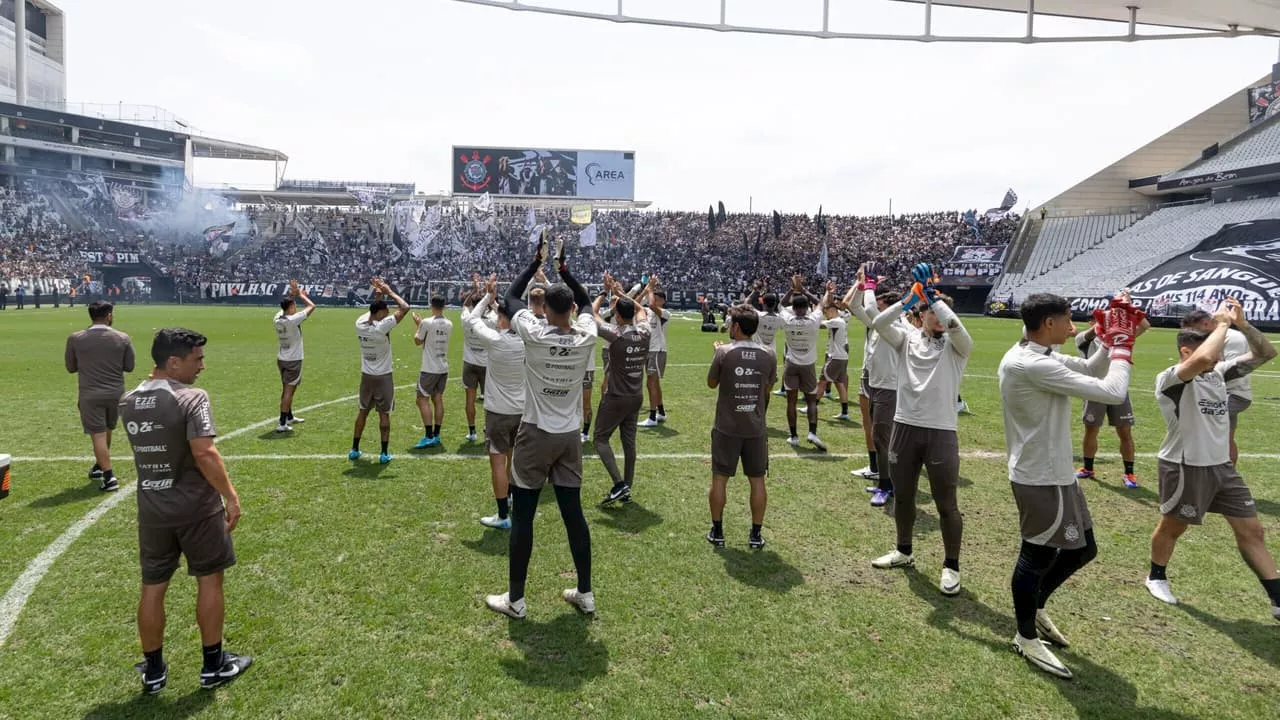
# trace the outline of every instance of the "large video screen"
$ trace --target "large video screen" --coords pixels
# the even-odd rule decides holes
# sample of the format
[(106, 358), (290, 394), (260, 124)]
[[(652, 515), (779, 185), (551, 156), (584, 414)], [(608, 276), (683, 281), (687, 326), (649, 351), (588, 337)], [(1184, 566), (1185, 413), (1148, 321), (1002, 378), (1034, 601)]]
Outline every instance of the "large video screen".
[(615, 199), (634, 200), (634, 152), (546, 149), (528, 149), (455, 146), (453, 150), (453, 169), (452, 190), (455, 195), (538, 196), (590, 199)]

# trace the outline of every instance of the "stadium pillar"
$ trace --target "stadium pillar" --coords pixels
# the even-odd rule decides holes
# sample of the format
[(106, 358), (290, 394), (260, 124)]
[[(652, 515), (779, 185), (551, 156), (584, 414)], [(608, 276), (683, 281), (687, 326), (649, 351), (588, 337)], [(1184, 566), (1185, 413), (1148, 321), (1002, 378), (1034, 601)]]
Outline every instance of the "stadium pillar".
[(15, 42), (15, 80), (16, 104), (24, 106), (27, 102), (27, 84), (26, 61), (27, 50), (26, 23), (26, 0), (17, 0), (14, 4)]

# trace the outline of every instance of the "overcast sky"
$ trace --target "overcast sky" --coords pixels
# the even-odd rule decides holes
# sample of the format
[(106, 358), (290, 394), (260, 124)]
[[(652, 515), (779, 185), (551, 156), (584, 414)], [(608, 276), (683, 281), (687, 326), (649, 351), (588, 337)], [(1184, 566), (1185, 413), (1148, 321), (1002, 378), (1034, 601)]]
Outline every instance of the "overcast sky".
[[(449, 187), (451, 144), (635, 150), (637, 196), (663, 208), (696, 209), (721, 199), (730, 210), (762, 210), (856, 212), (908, 211), (992, 206), (1010, 185), (1021, 195), (1020, 206), (1041, 203), (1265, 74), (1277, 58), (1277, 40), (1255, 39), (1038, 46), (898, 43), (753, 36), (578, 20), (465, 5), (449, 0), (221, 0), (217, 2), (55, 0), (68, 17), (68, 100), (159, 105), (213, 136), (276, 148), (289, 155), (288, 177), (416, 182), (421, 192)], [(832, 29), (916, 32), (921, 10), (888, 0), (833, 0)], [(730, 0), (730, 21), (813, 27), (820, 22), (821, 0)], [(1022, 18), (941, 9), (935, 12), (934, 33), (1020, 34)], [(665, 17), (716, 20), (719, 0), (627, 0), (628, 7)], [(199, 163), (196, 183), (270, 181), (269, 166), (206, 162)], [(1115, 26), (1043, 20), (1046, 32), (1115, 32)], [(544, 0), (551, 5), (612, 11), (616, 0)]]

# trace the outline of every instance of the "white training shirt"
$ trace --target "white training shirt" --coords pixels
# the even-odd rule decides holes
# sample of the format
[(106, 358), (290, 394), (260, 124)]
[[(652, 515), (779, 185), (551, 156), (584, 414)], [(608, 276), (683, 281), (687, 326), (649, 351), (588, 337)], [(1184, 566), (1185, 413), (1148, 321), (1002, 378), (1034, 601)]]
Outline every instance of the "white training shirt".
[(279, 310), (273, 319), (278, 341), (278, 359), (287, 362), (304, 360), (303, 338), (300, 326), (308, 317), (306, 312), (297, 312), (292, 315), (286, 315), (283, 310)]
[(807, 315), (797, 316), (791, 307), (784, 307), (780, 313), (785, 333), (786, 344), (785, 361), (796, 366), (816, 365), (818, 351), (817, 344), (817, 336), (824, 318), (820, 309), (811, 309)]
[[(884, 342), (880, 334), (874, 330), (873, 323), (879, 311), (874, 292), (865, 290), (862, 301), (855, 300), (851, 305), (854, 316), (868, 328), (864, 346), (864, 356), (863, 367), (868, 371), (868, 385), (872, 388), (896, 391), (901, 363), (900, 353), (889, 343)], [(904, 333), (916, 330), (900, 316), (894, 323)]]
[(1128, 362), (1110, 360), (1108, 352), (1096, 352), (1088, 359), (1063, 355), (1029, 340), (1023, 340), (1013, 346), (1002, 359), (998, 372), (1010, 481), (1019, 484), (1037, 486), (1068, 486), (1076, 483), (1073, 456), (1072, 430), (1074, 417), (1071, 397), (1111, 405), (1120, 403), (1127, 394), (1131, 368)]
[(380, 321), (375, 322), (371, 321), (369, 312), (364, 312), (355, 323), (356, 334), (361, 347), (361, 372), (368, 375), (387, 375), (393, 373), (393, 362), (389, 333), (398, 325), (395, 315), (390, 313)]
[[(1228, 328), (1223, 354), (1223, 359), (1228, 362), (1251, 352), (1248, 340), (1244, 333), (1234, 328)], [(1240, 397), (1251, 401), (1253, 397), (1250, 372), (1227, 381), (1227, 391), (1229, 395)]]
[(435, 374), (447, 374), (449, 368), (448, 363), (448, 346), (452, 328), (452, 322), (444, 316), (438, 317), (428, 317), (422, 320), (417, 329), (415, 337), (423, 341), (422, 354), (421, 372)]
[(1159, 374), (1156, 380), (1156, 396), (1168, 429), (1158, 454), (1159, 459), (1190, 466), (1207, 467), (1222, 465), (1230, 462), (1230, 435), (1228, 405), (1228, 386), (1230, 382), (1250, 373), (1253, 367), (1241, 363), (1241, 356), (1219, 363), (1211, 370), (1186, 383), (1177, 376), (1177, 366), (1170, 367)]
[[(485, 409), (496, 414), (509, 415), (522, 415), (525, 404), (525, 392), (524, 375), (525, 353), (524, 343), (514, 328), (504, 331), (491, 327), (473, 309), (472, 313), (464, 313), (462, 320), (464, 328), (471, 326), (478, 342), (485, 346), (488, 365), (485, 387)], [(476, 308), (487, 307), (489, 299), (486, 295), (484, 303)]]
[(565, 331), (539, 320), (526, 308), (516, 313), (512, 324), (525, 344), (524, 382), (526, 399), (522, 420), (550, 434), (580, 433), (582, 423), (582, 384), (589, 357), (594, 353), (597, 334), (596, 322), (589, 312), (579, 314), (569, 331)]
[(878, 315), (873, 322), (874, 328), (899, 355), (901, 371), (898, 376), (895, 422), (922, 428), (955, 431), (957, 427), (956, 403), (962, 378), (973, 344), (972, 339), (958, 318), (945, 303), (937, 301), (931, 307), (941, 324), (948, 329), (941, 337), (935, 338), (924, 330), (911, 327), (908, 331), (895, 323), (905, 312), (901, 302), (894, 304)]
[(666, 325), (671, 317), (671, 313), (665, 309), (659, 312), (648, 307), (647, 313), (650, 330), (650, 352), (666, 352), (668, 348), (666, 336)]
[(826, 353), (827, 359), (842, 360), (848, 360), (847, 342), (847, 314), (842, 312), (837, 317), (822, 321), (822, 327), (830, 330)]
[(782, 318), (776, 313), (768, 313), (757, 311), (756, 312), (758, 319), (757, 332), (753, 337), (753, 341), (771, 349), (775, 348), (775, 342), (776, 334), (784, 325)]
[[(480, 367), (488, 367), (486, 344), (478, 339), (471, 324), (463, 322), (462, 326), (463, 342), (463, 363)], [(496, 316), (488, 311), (488, 306), (477, 304), (473, 309), (479, 308), (478, 320), (481, 325), (496, 329)], [(463, 317), (467, 317), (468, 311), (464, 309)]]

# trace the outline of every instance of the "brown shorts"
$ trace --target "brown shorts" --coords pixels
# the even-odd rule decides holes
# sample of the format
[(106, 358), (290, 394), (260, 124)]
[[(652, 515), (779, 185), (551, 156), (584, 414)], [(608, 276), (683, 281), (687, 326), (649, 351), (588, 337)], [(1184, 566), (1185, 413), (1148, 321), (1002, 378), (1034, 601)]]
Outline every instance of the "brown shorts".
[(277, 363), (281, 378), (282, 384), (292, 386), (299, 386), (302, 375), (302, 361), (288, 361), (278, 360)]
[(1229, 425), (1231, 430), (1237, 429), (1239, 415), (1250, 407), (1252, 403), (1251, 400), (1238, 395), (1229, 395), (1228, 400)]
[(1206, 513), (1213, 512), (1228, 517), (1250, 518), (1257, 515), (1255, 502), (1243, 479), (1231, 464), (1206, 467), (1191, 466), (1160, 460), (1158, 464), (1160, 513), (1187, 524), (1200, 525)]
[(848, 359), (835, 359), (827, 357), (822, 374), (824, 379), (830, 383), (843, 384), (847, 384), (848, 380)]
[(649, 351), (646, 363), (646, 375), (655, 375), (661, 378), (665, 376), (665, 370), (667, 363), (667, 351)]
[(554, 434), (543, 431), (535, 425), (522, 422), (517, 433), (511, 469), (511, 482), (522, 489), (539, 490), (549, 481), (555, 487), (580, 488), (582, 484), (582, 443), (580, 433), (576, 430), (566, 433)]
[(588, 392), (592, 390), (594, 386), (595, 372), (594, 370), (587, 370), (584, 375), (582, 387), (583, 390)]
[(103, 433), (116, 428), (118, 421), (119, 399), (79, 399), (78, 406), (83, 429), (86, 434), (94, 434)]
[(487, 452), (492, 455), (506, 454), (513, 451), (519, 426), (521, 421), (521, 415), (500, 414), (486, 410), (484, 431)]
[[(463, 362), (462, 382), (465, 389), (477, 389), (484, 385), (487, 377), (487, 367)], [(437, 377), (447, 378), (447, 374)], [(442, 385), (440, 392), (444, 390)]]
[(886, 459), (889, 450), (894, 424), (894, 416), (896, 412), (896, 390), (876, 388), (869, 388), (870, 392), (873, 444), (877, 452), (885, 455)]
[(859, 394), (869, 399), (873, 397), (872, 389), (869, 385), (869, 373), (867, 369), (863, 368), (860, 378)]
[(763, 435), (755, 438), (745, 438), (730, 436), (713, 429), (711, 435), (712, 473), (719, 476), (732, 477), (736, 475), (740, 460), (743, 472), (748, 478), (767, 476), (769, 464), (769, 454), (767, 436)]
[(817, 379), (814, 365), (795, 365), (789, 362), (784, 362), (783, 387), (787, 390), (797, 390), (804, 394), (813, 394), (817, 388)]
[(431, 397), (443, 394), (445, 390), (448, 374), (438, 374), (421, 372), (416, 390), (419, 397)]
[(1084, 548), (1086, 544), (1085, 532), (1092, 529), (1093, 525), (1085, 497), (1078, 483), (1067, 485), (1036, 486), (1012, 483), (1013, 493), (1019, 513), (1022, 539), (1031, 544), (1067, 550)]
[(1136, 423), (1130, 399), (1127, 394), (1125, 398), (1120, 404), (1111, 405), (1090, 401), (1085, 401), (1082, 418), (1084, 425), (1091, 428), (1098, 428), (1102, 427), (1104, 419), (1113, 427), (1131, 427)]
[(189, 574), (196, 577), (212, 575), (231, 567), (237, 562), (231, 537), (226, 530), (226, 521), (223, 514), (216, 514), (191, 524), (178, 527), (138, 527), (140, 565), (143, 585), (153, 585), (168, 582), (179, 565), (179, 556), (185, 556)]
[(380, 375), (370, 375), (362, 373), (359, 394), (359, 410), (364, 411), (375, 409), (381, 413), (391, 413), (394, 409), (394, 396), (395, 388), (392, 374)]

